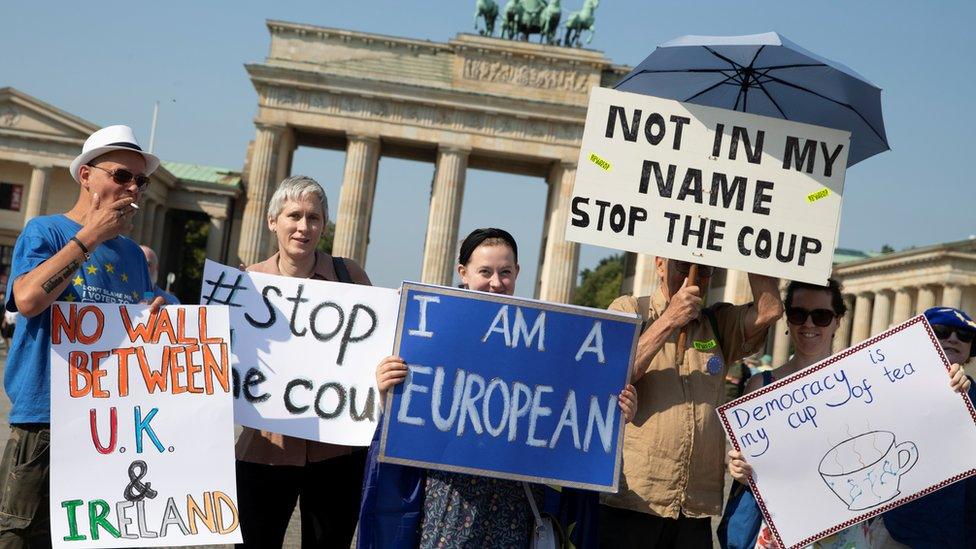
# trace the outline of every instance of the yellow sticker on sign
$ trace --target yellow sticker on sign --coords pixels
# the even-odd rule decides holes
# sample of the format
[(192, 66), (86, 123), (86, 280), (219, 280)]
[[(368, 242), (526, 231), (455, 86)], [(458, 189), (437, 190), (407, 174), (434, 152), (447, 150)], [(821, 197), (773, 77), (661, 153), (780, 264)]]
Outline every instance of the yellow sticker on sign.
[(611, 167), (610, 163), (595, 153), (591, 153), (590, 158), (589, 156), (590, 161), (604, 169), (606, 171), (610, 171)]
[(810, 203), (823, 199), (830, 195), (830, 190), (825, 187), (820, 190), (815, 192), (811, 194), (806, 197), (807, 201)]

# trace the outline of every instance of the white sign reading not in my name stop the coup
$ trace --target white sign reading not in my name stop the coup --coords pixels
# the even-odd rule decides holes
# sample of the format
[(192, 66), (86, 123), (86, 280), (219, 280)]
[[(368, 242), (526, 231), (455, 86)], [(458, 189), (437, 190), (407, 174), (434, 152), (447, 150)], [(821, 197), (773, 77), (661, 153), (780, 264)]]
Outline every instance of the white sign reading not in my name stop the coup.
[(824, 284), (830, 272), (840, 213), (850, 137), (847, 132), (757, 115), (600, 88), (592, 89), (566, 232), (568, 240), (807, 282)]

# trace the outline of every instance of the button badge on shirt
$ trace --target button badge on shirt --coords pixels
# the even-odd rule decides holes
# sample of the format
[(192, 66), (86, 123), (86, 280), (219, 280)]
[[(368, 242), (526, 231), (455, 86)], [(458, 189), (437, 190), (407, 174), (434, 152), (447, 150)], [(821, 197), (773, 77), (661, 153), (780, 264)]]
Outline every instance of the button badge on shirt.
[(712, 355), (708, 360), (706, 365), (708, 373), (712, 375), (717, 375), (721, 374), (724, 368), (724, 364), (721, 356), (717, 355)]

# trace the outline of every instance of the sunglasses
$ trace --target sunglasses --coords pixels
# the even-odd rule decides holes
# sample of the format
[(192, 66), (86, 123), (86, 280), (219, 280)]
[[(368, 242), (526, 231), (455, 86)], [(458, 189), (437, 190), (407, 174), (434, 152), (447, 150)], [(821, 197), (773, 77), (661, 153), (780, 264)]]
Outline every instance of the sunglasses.
[[(689, 273), (692, 263), (681, 261), (674, 261), (675, 268), (679, 274), (686, 275)], [(712, 266), (698, 265), (698, 276), (707, 278), (712, 276), (714, 269)]]
[(120, 185), (127, 185), (134, 179), (139, 191), (144, 189), (150, 184), (150, 178), (145, 175), (136, 175), (129, 171), (121, 168), (114, 170), (110, 170), (97, 166), (88, 164), (89, 167), (101, 170), (109, 174), (112, 178), (114, 182)]
[(933, 331), (938, 339), (946, 341), (954, 332), (958, 340), (964, 343), (972, 343), (976, 337), (976, 331), (960, 328), (937, 324), (932, 326)]
[(810, 310), (798, 307), (792, 307), (786, 310), (787, 321), (792, 324), (797, 325), (801, 325), (805, 323), (808, 317), (812, 319), (814, 325), (820, 327), (828, 327), (837, 315), (831, 309), (818, 309)]

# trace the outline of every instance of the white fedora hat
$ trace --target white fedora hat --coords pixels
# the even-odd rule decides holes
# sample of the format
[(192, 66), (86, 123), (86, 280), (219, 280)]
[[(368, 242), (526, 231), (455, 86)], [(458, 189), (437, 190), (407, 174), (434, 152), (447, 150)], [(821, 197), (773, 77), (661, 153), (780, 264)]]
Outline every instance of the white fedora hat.
[(70, 166), (70, 173), (75, 180), (79, 182), (79, 171), (81, 166), (86, 164), (97, 157), (114, 150), (127, 150), (139, 153), (146, 159), (146, 175), (150, 174), (158, 168), (160, 161), (155, 155), (143, 151), (139, 145), (131, 128), (125, 125), (113, 125), (98, 130), (89, 137), (84, 144), (82, 153), (73, 160)]

